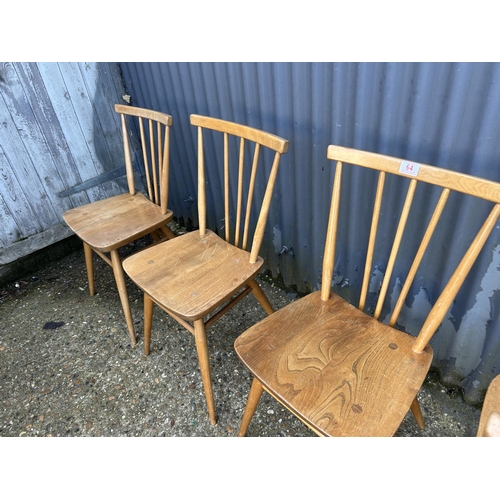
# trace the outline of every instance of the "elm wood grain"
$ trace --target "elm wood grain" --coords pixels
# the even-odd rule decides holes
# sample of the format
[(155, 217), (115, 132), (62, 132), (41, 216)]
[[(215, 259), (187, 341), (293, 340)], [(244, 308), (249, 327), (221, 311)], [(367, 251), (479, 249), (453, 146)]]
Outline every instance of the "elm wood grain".
[[(168, 207), (168, 200), (170, 129), (172, 119), (169, 115), (151, 110), (115, 104), (115, 109), (120, 115), (122, 125), (123, 143), (127, 180), (129, 192), (71, 209), (63, 214), (65, 222), (83, 242), (90, 296), (95, 294), (93, 259), (94, 252), (112, 267), (132, 346), (136, 346), (136, 339), (121, 258), (119, 252), (120, 248), (148, 234), (152, 235), (155, 241), (170, 239), (175, 236), (167, 225), (173, 218), (173, 213)], [(145, 178), (148, 197), (137, 191), (126, 116), (134, 117), (138, 120)], [(136, 165), (137, 171), (142, 167)], [(145, 129), (144, 120), (147, 125)]]
[[(162, 243), (127, 258), (123, 264), (126, 273), (136, 285), (144, 291), (144, 351), (147, 356), (150, 352), (151, 335), (154, 305), (158, 306), (194, 335), (210, 422), (214, 425), (217, 420), (213, 396), (206, 329), (251, 292), (268, 314), (274, 313), (272, 306), (254, 278), (262, 267), (264, 261), (258, 254), (262, 242), (281, 156), (288, 151), (288, 141), (272, 134), (240, 124), (198, 115), (191, 115), (191, 124), (197, 127), (198, 165), (198, 215), (199, 229)], [(224, 233), (221, 237), (207, 227), (207, 208), (213, 211), (214, 207), (207, 207), (206, 186), (208, 182), (217, 183), (217, 176), (222, 177), (223, 213), (214, 219), (224, 218)], [(259, 166), (263, 148), (268, 148), (274, 156), (267, 178), (262, 201), (256, 200), (255, 191)], [(222, 146), (222, 164), (205, 171), (205, 140), (214, 139), (213, 147)], [(230, 146), (237, 142), (237, 161), (231, 163)], [(249, 175), (245, 175), (245, 151), (251, 154)], [(231, 197), (231, 181), (234, 174), (236, 195)], [(252, 208), (258, 215), (254, 228), (252, 222)], [(222, 142), (217, 144), (213, 136), (222, 134)], [(235, 215), (234, 222), (230, 218), (231, 213)]]
[(184, 320), (193, 321), (202, 317), (223, 303), (258, 274), (264, 262), (260, 256), (254, 264), (249, 262), (250, 253), (232, 245), (208, 229), (203, 237), (197, 230), (181, 235), (165, 244), (160, 244), (144, 250), (124, 260), (124, 269), (136, 285), (147, 293), (153, 301)]
[[(389, 436), (394, 434), (407, 412), (411, 410), (422, 429), (425, 423), (416, 397), (432, 361), (432, 350), (429, 343), (452, 304), (467, 275), (486, 242), (500, 215), (500, 184), (422, 164), (408, 176), (404, 160), (378, 154), (331, 145), (327, 150), (327, 158), (336, 162), (336, 166), (323, 260), (321, 289), (294, 302), (250, 328), (235, 340), (235, 351), (254, 377), (239, 432), (240, 437), (245, 435), (263, 390), (267, 391), (320, 436)], [(435, 231), (451, 190), (485, 199), (495, 203), (486, 219), (425, 319), (417, 336), (411, 336), (394, 328), (411, 284)], [(357, 308), (343, 300), (331, 290), (335, 259), (343, 171), (346, 163), (379, 170), (359, 303)], [(412, 262), (393, 312), (387, 325), (381, 323), (379, 319), (416, 191), (419, 182), (431, 183), (441, 188), (441, 194)], [(367, 290), (371, 276), (385, 183), (387, 174), (411, 178), (399, 220), (373, 316), (365, 311)]]
[(139, 192), (133, 195), (126, 193), (79, 207), (65, 213), (64, 217), (66, 222), (76, 234), (90, 246), (102, 252), (109, 252), (119, 245), (120, 247), (150, 233), (155, 229), (164, 225), (166, 216), (171, 219), (173, 215), (173, 211), (167, 211), (167, 214), (162, 214), (160, 207), (146, 198), (142, 193)]
[(500, 437), (500, 375), (497, 375), (490, 384), (487, 390), (482, 409), (477, 434), (478, 437)]
[(412, 349), (414, 337), (385, 325), (367, 315), (334, 293), (325, 301), (321, 299), (321, 291), (310, 294), (267, 317), (237, 338), (235, 348), (242, 362), (265, 386), (265, 390), (278, 399), (319, 435), (338, 436), (390, 436), (396, 431), (406, 414), (427, 374), (432, 358), (432, 349), (428, 346), (423, 353), (415, 353)]

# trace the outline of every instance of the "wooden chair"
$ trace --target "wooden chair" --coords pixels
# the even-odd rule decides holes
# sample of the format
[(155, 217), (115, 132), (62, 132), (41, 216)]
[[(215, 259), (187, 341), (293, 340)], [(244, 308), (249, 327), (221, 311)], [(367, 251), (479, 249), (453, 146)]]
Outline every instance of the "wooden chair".
[[(337, 162), (324, 254), (321, 289), (295, 301), (253, 326), (235, 340), (235, 349), (241, 360), (254, 376), (239, 433), (244, 436), (264, 389), (320, 436), (392, 436), (411, 407), (420, 428), (424, 425), (416, 396), (430, 367), (433, 354), (429, 341), (440, 325), (500, 214), (500, 184), (423, 164), (419, 165), (383, 155), (330, 145), (327, 151), (327, 158)], [(458, 191), (494, 202), (492, 210), (426, 318), (417, 337), (396, 329), (395, 325), (411, 285), (451, 191)], [(372, 217), (359, 305), (355, 307), (330, 290), (334, 268), (338, 224), (343, 163), (379, 170), (373, 213), (367, 206), (367, 218)], [(385, 325), (379, 319), (418, 182), (433, 184), (442, 187), (441, 194), (409, 271), (389, 321)], [(373, 316), (365, 312), (367, 297), (385, 181), (389, 174), (410, 178), (409, 185)]]
[[(213, 400), (206, 330), (251, 291), (267, 313), (271, 314), (274, 310), (255, 279), (263, 264), (263, 259), (258, 255), (263, 236), (281, 156), (288, 151), (288, 141), (260, 130), (223, 120), (191, 114), (191, 124), (198, 129), (198, 202), (199, 230), (179, 236), (175, 239), (145, 250), (124, 260), (124, 268), (129, 277), (144, 291), (144, 353), (149, 355), (153, 310), (155, 303), (194, 335), (211, 424), (216, 424), (216, 414)], [(224, 204), (219, 205), (224, 208), (224, 238), (207, 228), (206, 184), (216, 185), (223, 173)], [(204, 138), (209, 135), (215, 139), (207, 144), (207, 149), (214, 151), (216, 138), (220, 139), (220, 150), (223, 155), (222, 168), (218, 169), (212, 166), (207, 177), (205, 170)], [(269, 154), (274, 157), (261, 202), (257, 202), (257, 170), (260, 157)], [(231, 164), (238, 167), (233, 178), (230, 163), (230, 143), (239, 142), (239, 160)], [(250, 174), (245, 176), (245, 151), (254, 149)], [(252, 240), (251, 232), (252, 206), (254, 201), (258, 215)], [(234, 179), (236, 184), (236, 196), (231, 198), (230, 186)], [(244, 197), (244, 179), (249, 180), (246, 203)], [(230, 211), (231, 199), (236, 200), (235, 211)], [(220, 214), (215, 220), (221, 220)]]
[(500, 437), (500, 375), (497, 375), (493, 380), (487, 390), (482, 409), (478, 428), (477, 437)]
[[(132, 242), (150, 233), (156, 241), (173, 238), (174, 234), (166, 225), (173, 217), (173, 213), (168, 207), (169, 155), (171, 116), (151, 110), (116, 104), (115, 109), (121, 116), (126, 172), (129, 192), (72, 209), (62, 215), (68, 225), (83, 242), (90, 294), (95, 294), (93, 263), (93, 251), (114, 269), (113, 270), (132, 345), (136, 346), (136, 339), (119, 249)], [(141, 166), (133, 164), (126, 116), (137, 120), (139, 126), (143, 158), (142, 172), (149, 199), (136, 189), (139, 180), (135, 178), (134, 166), (137, 171), (141, 171)], [(145, 119), (148, 126), (144, 126)]]

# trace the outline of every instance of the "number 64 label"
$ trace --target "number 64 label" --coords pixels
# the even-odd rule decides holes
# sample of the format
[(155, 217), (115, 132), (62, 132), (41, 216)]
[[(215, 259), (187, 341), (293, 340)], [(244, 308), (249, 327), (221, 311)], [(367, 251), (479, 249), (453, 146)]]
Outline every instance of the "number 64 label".
[(403, 160), (402, 160), (400, 165), (399, 172), (405, 174), (413, 176), (417, 176), (418, 171), (420, 167), (420, 164)]

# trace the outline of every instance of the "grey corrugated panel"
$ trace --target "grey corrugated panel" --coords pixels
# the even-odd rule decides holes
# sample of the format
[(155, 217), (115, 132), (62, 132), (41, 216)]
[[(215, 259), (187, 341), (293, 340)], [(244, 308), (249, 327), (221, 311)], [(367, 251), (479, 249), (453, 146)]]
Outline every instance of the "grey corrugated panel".
[[(172, 162), (177, 171), (172, 182), (172, 203), (177, 216), (196, 221), (196, 204), (185, 200), (196, 199), (196, 134), (189, 122), (190, 113), (206, 114), (245, 123), (285, 137), (291, 142), (289, 152), (283, 156), (262, 254), (274, 275), (281, 274), (285, 283), (305, 292), (318, 287), (334, 165), (325, 158), (327, 145), (332, 143), (380, 152), (500, 181), (500, 156), (498, 145), (500, 134), (500, 65), (495, 63), (121, 63), (123, 74), (134, 104), (169, 112), (175, 118), (172, 133)], [(492, 376), (500, 371), (500, 278), (496, 264), (500, 249), (500, 230), (496, 228), (454, 305), (451, 314), (433, 340), (436, 367), (441, 369), (444, 380), (463, 387), (470, 402), (479, 402)], [(402, 321), (409, 331), (418, 326), (418, 309), (427, 307), (453, 270), (452, 261), (459, 259), (473, 236), (472, 226), (486, 216), (486, 206), (457, 195), (450, 199), (443, 221), (433, 243), (444, 251), (451, 251), (451, 258), (425, 259), (412, 289)], [(369, 205), (373, 200), (373, 182), (361, 182), (358, 171), (353, 169), (344, 176), (348, 194), (341, 201), (355, 225), (349, 225), (347, 218), (339, 222), (345, 234), (338, 246), (337, 270), (343, 278), (339, 291), (353, 300), (359, 293), (362, 260), (367, 236), (362, 230), (369, 226)], [(410, 217), (408, 234), (422, 235), (438, 195), (434, 189), (419, 184), (416, 196), (425, 208)], [(416, 237), (403, 245), (390, 290), (404, 277), (403, 265), (413, 250)], [(392, 223), (396, 222), (406, 193), (399, 190), (391, 194), (386, 208)], [(450, 219), (459, 220), (459, 230), (451, 233), (444, 228)], [(374, 263), (383, 272), (388, 257), (378, 256)], [(355, 208), (353, 202), (360, 197), (366, 201), (366, 206)], [(378, 247), (388, 254), (387, 245), (380, 241)], [(294, 251), (277, 255), (284, 246)], [(211, 196), (217, 196), (217, 186), (212, 186)], [(423, 282), (423, 271), (432, 277)], [(381, 232), (390, 231), (385, 222)]]

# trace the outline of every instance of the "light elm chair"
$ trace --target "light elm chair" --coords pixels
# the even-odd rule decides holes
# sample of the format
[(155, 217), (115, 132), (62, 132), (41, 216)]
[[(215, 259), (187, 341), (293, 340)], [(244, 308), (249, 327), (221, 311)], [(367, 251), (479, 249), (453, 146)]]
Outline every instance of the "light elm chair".
[[(93, 259), (94, 252), (112, 267), (125, 317), (132, 346), (136, 346), (136, 339), (123, 268), (119, 250), (126, 245), (150, 233), (155, 241), (174, 238), (174, 234), (167, 225), (173, 219), (173, 213), (168, 207), (169, 165), (171, 116), (157, 111), (117, 104), (114, 108), (121, 117), (126, 172), (129, 192), (72, 209), (62, 214), (65, 222), (83, 242), (90, 294), (95, 294)], [(136, 119), (142, 150), (142, 165), (134, 164), (129, 139), (129, 126), (126, 121)], [(141, 171), (147, 187), (147, 197), (135, 189), (139, 180), (134, 177)]]
[[(209, 355), (206, 330), (248, 294), (252, 293), (269, 315), (274, 310), (255, 279), (265, 262), (259, 255), (281, 157), (288, 149), (288, 141), (267, 132), (241, 124), (199, 115), (191, 115), (191, 124), (196, 127), (198, 142), (198, 207), (199, 229), (144, 250), (124, 260), (124, 269), (133, 282), (144, 291), (144, 330), (145, 353), (149, 355), (154, 303), (194, 335), (210, 421), (216, 424), (216, 414), (212, 390)], [(216, 207), (207, 203), (206, 185), (222, 185), (221, 213), (216, 214)], [(205, 151), (209, 146), (212, 151), (220, 151), (220, 162), (205, 170)], [(207, 210), (214, 220), (223, 220), (224, 227), (220, 235), (207, 227)], [(268, 172), (264, 170), (266, 151)], [(251, 162), (244, 162), (249, 155)]]
[[(330, 145), (326, 157), (334, 162), (335, 174), (324, 253), (321, 289), (295, 301), (254, 325), (236, 339), (234, 347), (241, 360), (254, 377), (239, 432), (240, 437), (245, 435), (264, 389), (320, 436), (393, 436), (411, 408), (419, 426), (424, 426), (417, 396), (431, 364), (433, 352), (429, 342), (440, 325), (500, 215), (500, 184), (457, 172), (365, 151)], [(396, 323), (413, 280), (433, 235), (451, 191), (456, 191), (487, 200), (494, 206), (425, 319), (418, 334), (413, 336), (396, 328)], [(359, 175), (367, 175), (370, 170), (379, 172), (374, 187), (374, 205), (366, 206), (366, 199), (358, 199), (366, 209), (372, 228), (367, 236), (366, 259), (359, 303), (354, 306), (331, 290), (337, 241), (343, 236), (338, 233), (343, 173), (357, 165)], [(417, 186), (422, 183), (434, 184), (441, 193), (420, 244), (413, 255), (406, 255), (410, 263), (400, 294), (386, 324), (379, 321), (410, 210), (419, 210), (418, 206), (412, 207)], [(405, 201), (394, 232), (394, 238), (373, 314), (367, 311), (367, 293), (375, 259), (377, 233), (386, 184), (389, 176), (393, 176), (391, 188), (400, 190), (407, 184)], [(379, 238), (388, 238), (388, 234), (380, 234)], [(391, 211), (389, 217), (396, 222)]]

